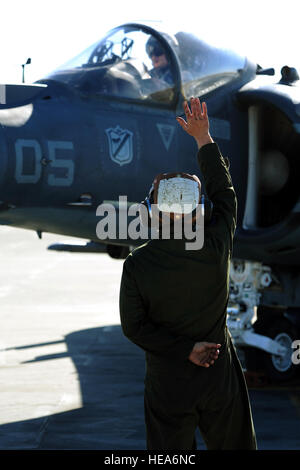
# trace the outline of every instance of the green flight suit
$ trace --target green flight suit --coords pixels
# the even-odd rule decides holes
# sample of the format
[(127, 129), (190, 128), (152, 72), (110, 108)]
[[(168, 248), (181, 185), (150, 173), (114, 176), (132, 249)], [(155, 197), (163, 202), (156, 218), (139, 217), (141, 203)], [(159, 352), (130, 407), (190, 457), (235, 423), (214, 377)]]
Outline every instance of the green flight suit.
[[(166, 239), (152, 239), (133, 251), (124, 262), (120, 291), (120, 315), (122, 328), (125, 335), (146, 352), (145, 402), (145, 417), (148, 449), (173, 450), (195, 449), (195, 431), (198, 426), (208, 449), (256, 449), (256, 440), (248, 394), (243, 372), (226, 325), (226, 312), (229, 290), (229, 272), (233, 238), (236, 225), (236, 198), (229, 171), (227, 159), (223, 158), (216, 142), (202, 147), (197, 156), (208, 197), (213, 203), (213, 219), (205, 228), (203, 247), (199, 250), (186, 250), (186, 240)], [(195, 342), (206, 341), (221, 344), (219, 358), (208, 368), (196, 366), (188, 358)]]

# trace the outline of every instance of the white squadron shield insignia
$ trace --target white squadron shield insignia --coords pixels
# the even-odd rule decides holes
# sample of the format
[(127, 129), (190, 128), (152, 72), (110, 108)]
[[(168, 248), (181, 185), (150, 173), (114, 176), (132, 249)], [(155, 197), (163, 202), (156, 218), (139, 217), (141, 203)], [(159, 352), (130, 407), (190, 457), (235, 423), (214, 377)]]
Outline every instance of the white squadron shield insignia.
[(105, 129), (105, 132), (108, 138), (110, 158), (121, 166), (127, 164), (131, 162), (133, 157), (133, 133), (127, 129), (123, 129), (118, 126), (114, 128)]

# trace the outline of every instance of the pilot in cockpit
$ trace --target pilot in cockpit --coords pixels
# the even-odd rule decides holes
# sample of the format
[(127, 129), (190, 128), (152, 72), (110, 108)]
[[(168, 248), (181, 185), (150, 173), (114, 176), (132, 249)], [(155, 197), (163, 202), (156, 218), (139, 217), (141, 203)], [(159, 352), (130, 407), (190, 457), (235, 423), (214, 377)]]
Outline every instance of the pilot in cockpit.
[(152, 62), (153, 68), (149, 72), (152, 78), (155, 78), (161, 80), (169, 85), (173, 85), (174, 83), (173, 75), (171, 69), (166, 53), (166, 52), (160, 42), (155, 38), (152, 35), (148, 40), (146, 44), (146, 51), (148, 55)]

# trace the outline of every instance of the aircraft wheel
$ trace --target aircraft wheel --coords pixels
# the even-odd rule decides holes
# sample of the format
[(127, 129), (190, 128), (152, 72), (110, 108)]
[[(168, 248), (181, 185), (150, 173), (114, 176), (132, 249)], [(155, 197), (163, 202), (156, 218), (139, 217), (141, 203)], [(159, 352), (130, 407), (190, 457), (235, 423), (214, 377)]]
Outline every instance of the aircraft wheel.
[(287, 348), (287, 353), (283, 356), (273, 355), (263, 351), (260, 351), (260, 355), (262, 363), (262, 368), (269, 378), (278, 382), (284, 382), (292, 379), (296, 377), (300, 370), (300, 367), (293, 363), (292, 359), (292, 355), (295, 350), (291, 347), (294, 340), (299, 339), (299, 333), (295, 327), (289, 321), (284, 318), (279, 318), (273, 317), (268, 325), (264, 325), (264, 331), (260, 331), (260, 333), (270, 337), (278, 342)]

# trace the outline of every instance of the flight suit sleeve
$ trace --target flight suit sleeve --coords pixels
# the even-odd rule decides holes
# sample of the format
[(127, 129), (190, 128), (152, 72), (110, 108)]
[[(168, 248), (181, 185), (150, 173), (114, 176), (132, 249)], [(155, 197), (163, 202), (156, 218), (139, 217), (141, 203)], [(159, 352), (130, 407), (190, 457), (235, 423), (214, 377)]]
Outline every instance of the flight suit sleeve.
[(120, 296), (119, 301), (121, 325), (124, 334), (127, 338), (147, 352), (158, 355), (175, 359), (187, 359), (194, 346), (195, 342), (189, 338), (175, 335), (166, 328), (151, 321), (147, 314), (147, 310), (142, 297), (138, 289), (134, 276), (134, 264), (129, 256), (124, 263), (120, 289)]
[(208, 228), (211, 234), (217, 238), (222, 247), (227, 246), (232, 254), (232, 249), (233, 239), (236, 227), (237, 213), (237, 203), (236, 196), (229, 171), (229, 160), (222, 157), (217, 143), (210, 143), (201, 147), (198, 153), (198, 162), (204, 179), (207, 196), (211, 200), (213, 204), (212, 221)]

